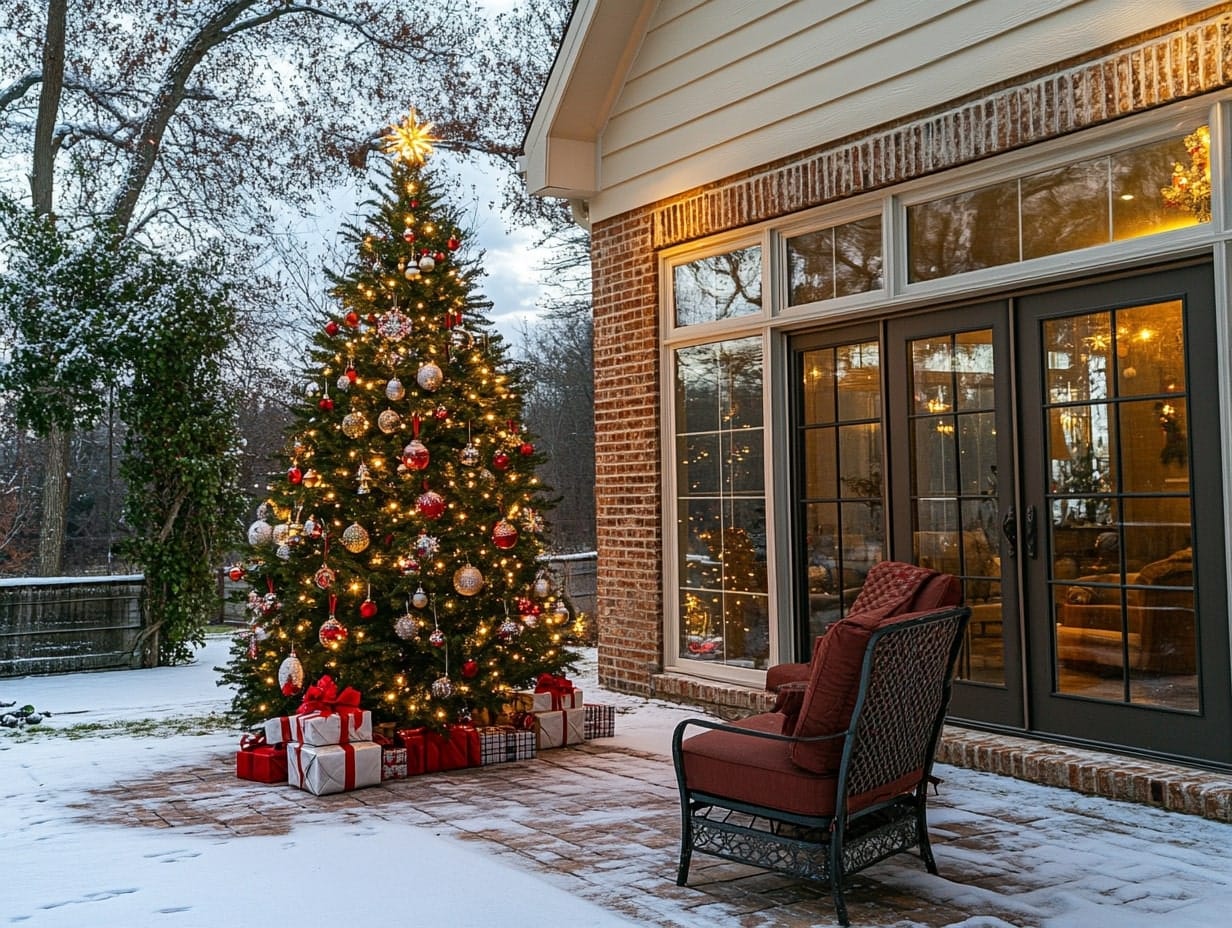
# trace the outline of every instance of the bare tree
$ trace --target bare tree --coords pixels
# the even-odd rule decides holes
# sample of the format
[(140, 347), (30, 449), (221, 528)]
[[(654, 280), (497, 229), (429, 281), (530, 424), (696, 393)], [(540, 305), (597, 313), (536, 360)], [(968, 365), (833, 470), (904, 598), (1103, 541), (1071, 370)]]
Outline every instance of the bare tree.
[[(189, 4), (152, 0), (9, 0), (0, 34), (0, 192), (14, 193), (28, 181), (31, 208), (68, 234), (92, 235), (101, 228), (116, 241), (132, 238), (183, 256), (209, 244), (229, 249), (238, 274), (253, 274), (253, 260), (280, 210), (307, 207), (314, 192), (359, 169), (390, 123), (417, 102), (454, 146), (512, 157), (517, 141), (483, 135), (481, 125), (508, 126), (490, 118), (486, 94), (478, 92), (487, 74), (473, 63), (483, 21), (467, 0), (380, 2), (373, 0), (210, 0)], [(62, 559), (68, 491), (69, 433), (90, 422), (67, 417), (47, 428), (39, 572), (58, 574)], [(25, 394), (29, 403), (58, 386), (45, 382)]]

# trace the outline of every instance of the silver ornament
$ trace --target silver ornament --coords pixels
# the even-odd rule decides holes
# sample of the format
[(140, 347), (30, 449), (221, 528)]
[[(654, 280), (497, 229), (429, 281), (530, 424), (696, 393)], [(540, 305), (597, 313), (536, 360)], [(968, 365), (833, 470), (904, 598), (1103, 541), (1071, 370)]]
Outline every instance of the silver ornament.
[(278, 673), (278, 680), (280, 688), (285, 694), (290, 686), (293, 691), (297, 691), (302, 687), (304, 679), (304, 668), (293, 647), (289, 656), (281, 663)]
[(460, 462), (465, 466), (470, 467), (476, 466), (479, 462), (481, 458), (481, 454), (478, 448), (472, 443), (468, 443), (459, 453)]
[(421, 272), (429, 272), (435, 268), (435, 259), (429, 255), (424, 255), (419, 259), (418, 266)]
[(378, 419), (378, 426), (381, 431), (386, 434), (390, 434), (397, 430), (401, 422), (401, 417), (399, 413), (391, 409), (386, 409), (379, 414)]
[(422, 365), (417, 372), (417, 382), (421, 388), (430, 392), (439, 388), (443, 382), (443, 373), (439, 367), (433, 363), (429, 362)]
[(405, 389), (400, 380), (396, 378), (392, 378), (387, 383), (385, 390), (387, 398), (392, 401), (397, 401), (402, 399), (405, 395)]
[(351, 379), (344, 374), (338, 377), (336, 384), (337, 389), (343, 392), (349, 391), (352, 384)]
[(418, 636), (419, 628), (418, 620), (413, 616), (409, 614), (405, 614), (397, 618), (394, 624), (394, 629), (399, 638), (406, 640), (412, 640)]
[(263, 519), (259, 519), (251, 524), (248, 530), (247, 536), (249, 544), (253, 546), (258, 546), (267, 544), (271, 542), (273, 538), (273, 527)]
[(520, 631), (518, 624), (511, 619), (507, 618), (498, 626), (498, 636), (503, 640), (508, 641), (517, 635)]
[(419, 587), (414, 593), (412, 597), (412, 604), (417, 608), (423, 609), (428, 603), (429, 599), (422, 587)]
[(290, 546), (287, 544), (281, 544), (276, 550), (276, 556), (283, 560), (290, 560), (292, 552)]
[(431, 688), (433, 696), (439, 699), (445, 699), (453, 694), (454, 688), (451, 680), (447, 676), (442, 676), (433, 681)]

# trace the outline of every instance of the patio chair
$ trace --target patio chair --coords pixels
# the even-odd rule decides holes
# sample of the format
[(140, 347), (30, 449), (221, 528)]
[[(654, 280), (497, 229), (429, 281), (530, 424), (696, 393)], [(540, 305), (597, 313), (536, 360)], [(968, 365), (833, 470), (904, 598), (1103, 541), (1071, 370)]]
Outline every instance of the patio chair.
[[(962, 600), (962, 585), (957, 577), (937, 570), (896, 561), (881, 561), (869, 569), (859, 593), (849, 608), (847, 616), (868, 613), (875, 613), (882, 616), (930, 610), (959, 605)], [(810, 664), (805, 662), (790, 662), (772, 666), (766, 671), (765, 690), (776, 693), (782, 684), (807, 680)], [(814, 642), (815, 651), (823, 636), (819, 636)]]
[[(689, 718), (675, 728), (672, 747), (681, 805), (682, 829), (677, 884), (686, 885), (694, 851), (829, 884), (840, 923), (850, 925), (842, 892), (849, 876), (891, 855), (917, 848), (929, 873), (937, 872), (927, 833), (926, 802), (933, 760), (948, 704), (954, 667), (970, 612), (966, 606), (902, 615), (853, 614), (831, 627), (816, 649), (797, 718), (771, 711), (730, 724)], [(685, 738), (687, 729), (706, 729)]]

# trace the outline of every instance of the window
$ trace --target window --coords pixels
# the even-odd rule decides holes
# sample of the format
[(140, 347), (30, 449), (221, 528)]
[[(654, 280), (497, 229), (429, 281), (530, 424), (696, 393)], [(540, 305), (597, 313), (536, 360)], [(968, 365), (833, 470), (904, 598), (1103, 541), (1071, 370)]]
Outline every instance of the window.
[(1172, 138), (907, 207), (908, 279), (912, 282), (924, 281), (1168, 231), (1210, 221), (1209, 129), (1202, 125), (1186, 136)]
[(879, 215), (797, 236), (787, 239), (788, 278), (788, 305), (792, 306), (883, 289), (882, 221)]
[(761, 312), (761, 247), (756, 245), (696, 260), (673, 268), (673, 289), (676, 326), (689, 326), (735, 318)]
[(681, 348), (675, 352), (675, 394), (676, 512), (679, 579), (679, 650), (682, 661), (705, 661), (763, 670), (769, 659), (769, 629), (763, 401), (763, 350), (760, 336)]

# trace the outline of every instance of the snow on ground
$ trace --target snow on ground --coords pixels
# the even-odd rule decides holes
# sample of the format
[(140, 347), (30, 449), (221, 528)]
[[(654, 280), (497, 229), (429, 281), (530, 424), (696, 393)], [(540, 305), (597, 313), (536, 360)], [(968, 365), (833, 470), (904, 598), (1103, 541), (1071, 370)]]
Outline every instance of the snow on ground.
[[(0, 702), (30, 703), (52, 714), (46, 727), (157, 720), (157, 731), (96, 733), (80, 739), (0, 732), (0, 923), (45, 928), (129, 928), (165, 924), (179, 928), (288, 924), (330, 925), (360, 913), (366, 924), (385, 916), (413, 925), (520, 928), (550, 924), (581, 928), (616, 928), (634, 923), (577, 897), (544, 877), (515, 868), (430, 828), (377, 819), (357, 824), (301, 823), (288, 834), (241, 838), (85, 822), (80, 806), (97, 801), (88, 791), (180, 764), (212, 763), (236, 747), (237, 732), (216, 726), (205, 734), (175, 733), (171, 725), (225, 711), (231, 693), (216, 685), (215, 667), (227, 661), (228, 638), (212, 638), (191, 666), (0, 680)], [(901, 892), (937, 897), (939, 882), (958, 911), (1021, 913), (1015, 924), (1045, 928), (1123, 928), (1160, 922), (1171, 928), (1206, 928), (1232, 923), (1232, 827), (1203, 819), (1089, 797), (971, 771), (947, 768), (939, 771), (961, 803), (935, 806), (929, 822), (935, 832), (960, 834), (975, 821), (1006, 816), (990, 860), (958, 843), (944, 845), (951, 866), (972, 873), (992, 864), (1030, 875), (1037, 890), (1005, 892), (929, 877), (915, 861), (885, 862)], [(673, 725), (696, 710), (601, 690), (596, 683), (593, 650), (572, 676), (588, 700), (617, 706), (617, 737), (604, 743), (668, 756)], [(954, 924), (963, 928), (1006, 928), (1001, 918), (975, 916)], [(672, 923), (709, 926), (701, 906), (695, 919), (682, 908)]]

